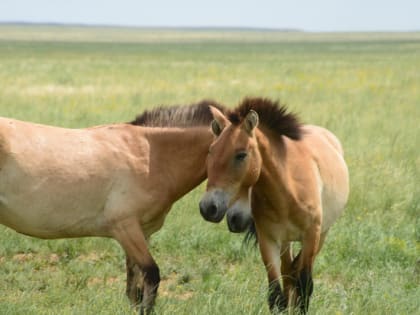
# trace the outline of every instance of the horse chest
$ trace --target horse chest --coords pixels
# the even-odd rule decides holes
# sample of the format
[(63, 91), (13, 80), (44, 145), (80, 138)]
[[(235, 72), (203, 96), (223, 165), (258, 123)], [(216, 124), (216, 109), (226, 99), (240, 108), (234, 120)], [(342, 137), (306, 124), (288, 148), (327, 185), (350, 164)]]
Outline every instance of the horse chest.
[(277, 240), (280, 241), (300, 241), (302, 238), (302, 230), (296, 225), (289, 221), (279, 225), (276, 230), (277, 236)]
[(291, 221), (279, 222), (269, 222), (265, 221), (258, 224), (258, 227), (264, 231), (264, 234), (268, 234), (274, 240), (279, 243), (286, 241), (301, 241), (303, 237), (303, 233), (301, 229)]

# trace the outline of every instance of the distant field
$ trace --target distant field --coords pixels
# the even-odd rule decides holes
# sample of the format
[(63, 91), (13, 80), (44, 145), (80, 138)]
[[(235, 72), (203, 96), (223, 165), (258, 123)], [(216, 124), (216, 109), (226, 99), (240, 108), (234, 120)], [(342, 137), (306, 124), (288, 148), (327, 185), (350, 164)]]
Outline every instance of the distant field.
[[(232, 107), (246, 96), (263, 96), (279, 99), (300, 115), (303, 121), (328, 127), (341, 139), (350, 171), (351, 197), (345, 214), (332, 229), (315, 266), (315, 290), (309, 314), (420, 314), (420, 33), (324, 34), (293, 32), (146, 29), (40, 26), (4, 26), (0, 27), (0, 115), (42, 123), (76, 128), (130, 120), (145, 109), (162, 104), (188, 104), (204, 98), (213, 98)], [(162, 282), (157, 303), (157, 314), (269, 314), (266, 302), (266, 275), (257, 250), (242, 246), (242, 236), (229, 233), (224, 222), (217, 226), (201, 219), (197, 205), (205, 186), (201, 186), (175, 204), (161, 231), (152, 236), (152, 252), (161, 268)], [(123, 252), (114, 241), (96, 238), (69, 240), (43, 241), (21, 235), (0, 226), (0, 314), (131, 314), (125, 295), (125, 266)]]
[(79, 42), (94, 42), (141, 43), (186, 43), (215, 42), (235, 43), (242, 42), (255, 43), (298, 42), (303, 41), (308, 42), (331, 41), (365, 41), (416, 40), (420, 40), (420, 32), (390, 33), (379, 32), (363, 33), (319, 33), (313, 32), (309, 33), (292, 30), (288, 31), (282, 31), (258, 29), (239, 29), (195, 28), (191, 29), (175, 28), (133, 28), (127, 27), (81, 26), (75, 25), (71, 26), (53, 25), (26, 25), (0, 24), (0, 40), (27, 41), (56, 41)]

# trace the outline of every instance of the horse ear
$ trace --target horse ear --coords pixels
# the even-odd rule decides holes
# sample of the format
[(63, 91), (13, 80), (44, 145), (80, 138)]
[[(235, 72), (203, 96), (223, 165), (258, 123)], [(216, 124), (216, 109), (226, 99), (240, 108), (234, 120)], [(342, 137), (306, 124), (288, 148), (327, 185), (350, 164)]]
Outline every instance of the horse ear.
[(213, 120), (211, 124), (212, 132), (215, 134), (213, 135), (219, 136), (221, 133), (223, 129), (216, 120)]
[(245, 117), (243, 125), (245, 130), (250, 134), (252, 134), (253, 131), (257, 126), (259, 122), (259, 118), (258, 113), (253, 110), (250, 110), (246, 117)]
[(221, 111), (216, 108), (212, 106), (209, 106), (209, 107), (214, 119), (211, 124), (212, 131), (217, 137), (221, 133), (228, 123), (228, 121)]

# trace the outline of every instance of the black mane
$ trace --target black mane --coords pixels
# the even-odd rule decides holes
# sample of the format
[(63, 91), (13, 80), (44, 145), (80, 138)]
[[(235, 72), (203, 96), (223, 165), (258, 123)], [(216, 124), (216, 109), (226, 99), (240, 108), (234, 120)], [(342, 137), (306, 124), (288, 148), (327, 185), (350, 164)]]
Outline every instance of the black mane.
[(209, 108), (210, 105), (215, 107), (225, 113), (225, 110), (223, 106), (212, 100), (203, 100), (198, 103), (184, 106), (179, 105), (171, 106), (160, 106), (151, 110), (147, 110), (137, 116), (135, 120), (131, 121), (130, 124), (134, 125), (152, 127), (189, 127), (209, 125), (213, 118), (212, 114)]
[(259, 117), (259, 123), (269, 129), (274, 131), (279, 134), (286, 136), (294, 140), (300, 140), (302, 136), (302, 125), (296, 115), (287, 111), (287, 107), (280, 105), (278, 101), (272, 101), (266, 98), (245, 98), (234, 110), (229, 113), (228, 118), (232, 124), (239, 125), (249, 112), (251, 109), (258, 113)]

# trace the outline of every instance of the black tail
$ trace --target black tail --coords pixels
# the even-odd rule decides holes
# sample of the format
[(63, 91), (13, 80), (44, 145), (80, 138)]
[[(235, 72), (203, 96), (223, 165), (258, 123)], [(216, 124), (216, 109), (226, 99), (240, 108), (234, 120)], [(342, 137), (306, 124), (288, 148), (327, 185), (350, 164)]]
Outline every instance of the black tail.
[(248, 230), (245, 235), (243, 242), (245, 245), (249, 245), (252, 241), (253, 244), (251, 245), (256, 246), (258, 240), (257, 237), (255, 224), (253, 220), (249, 226)]

